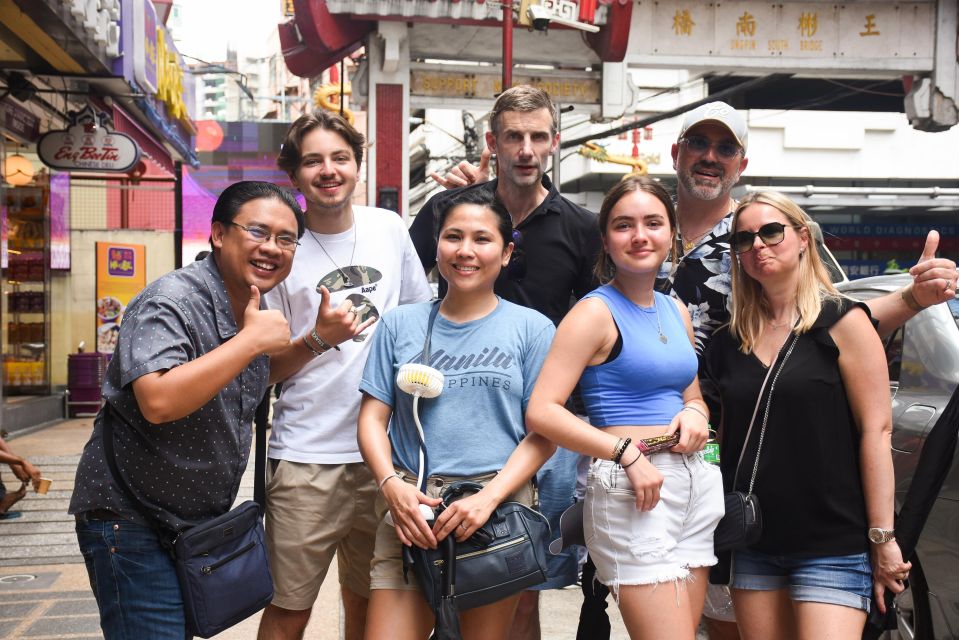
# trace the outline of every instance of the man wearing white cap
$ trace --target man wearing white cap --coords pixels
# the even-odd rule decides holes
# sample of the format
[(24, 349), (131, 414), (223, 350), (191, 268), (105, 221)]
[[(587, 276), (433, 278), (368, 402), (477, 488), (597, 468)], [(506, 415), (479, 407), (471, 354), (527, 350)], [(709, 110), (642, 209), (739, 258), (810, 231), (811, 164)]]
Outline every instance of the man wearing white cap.
[[(714, 331), (728, 321), (732, 264), (728, 240), (736, 203), (730, 194), (747, 166), (748, 127), (740, 113), (724, 102), (710, 102), (686, 113), (676, 144), (672, 145), (673, 166), (677, 173), (676, 199), (681, 249), (681, 255), (668, 259), (662, 267), (657, 288), (678, 298), (686, 304), (692, 317), (697, 353), (701, 355)], [(918, 264), (910, 270), (915, 281), (903, 290), (867, 302), (882, 334), (890, 332), (923, 308), (955, 296), (956, 264), (950, 260), (934, 258), (940, 235), (931, 230)], [(711, 640), (738, 638), (738, 633), (726, 587), (710, 587), (705, 609)], [(711, 405), (714, 424), (718, 423), (718, 401)], [(708, 381), (703, 381), (704, 396), (710, 397)]]

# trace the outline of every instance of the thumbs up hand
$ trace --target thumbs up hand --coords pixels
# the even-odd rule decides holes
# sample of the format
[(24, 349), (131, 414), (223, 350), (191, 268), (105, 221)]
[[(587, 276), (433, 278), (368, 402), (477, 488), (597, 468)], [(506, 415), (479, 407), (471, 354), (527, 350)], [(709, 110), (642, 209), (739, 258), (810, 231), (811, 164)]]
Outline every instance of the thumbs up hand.
[(246, 333), (253, 339), (257, 353), (273, 353), (289, 345), (291, 335), (289, 325), (287, 321), (279, 310), (260, 310), (260, 290), (254, 285), (250, 286), (250, 299), (244, 313), (242, 331)]
[(912, 294), (918, 304), (923, 308), (955, 298), (957, 277), (956, 262), (947, 259), (935, 257), (940, 237), (938, 231), (932, 230), (928, 235), (921, 255), (917, 264), (911, 268), (909, 272), (913, 277)]

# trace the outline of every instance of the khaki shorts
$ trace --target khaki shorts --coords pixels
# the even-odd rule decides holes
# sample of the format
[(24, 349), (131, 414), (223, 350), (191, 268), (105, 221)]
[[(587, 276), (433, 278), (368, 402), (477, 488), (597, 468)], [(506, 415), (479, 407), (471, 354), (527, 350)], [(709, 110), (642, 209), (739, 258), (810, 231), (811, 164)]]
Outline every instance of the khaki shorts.
[(269, 460), (267, 482), (266, 536), (275, 593), (272, 604), (287, 610), (303, 610), (312, 608), (335, 553), (338, 561), (338, 572), (341, 585), (360, 596), (369, 598), (370, 568), (377, 522), (374, 511), (376, 483), (364, 463), (328, 465)]
[[(370, 571), (370, 589), (374, 590), (383, 589), (419, 591), (419, 587), (411, 571), (408, 575), (408, 582), (404, 581), (403, 572), (402, 545), (397, 536), (395, 527), (386, 523), (383, 519), (388, 511), (386, 502), (381, 494), (376, 497), (376, 511), (378, 524), (375, 541), (375, 549)], [(431, 498), (441, 497), (442, 493), (451, 482), (469, 480), (485, 485), (495, 477), (495, 472), (473, 477), (430, 476), (427, 480), (426, 495)], [(531, 481), (507, 499), (532, 507), (535, 501), (535, 491)], [(403, 481), (416, 486), (416, 474), (402, 469), (396, 469)]]

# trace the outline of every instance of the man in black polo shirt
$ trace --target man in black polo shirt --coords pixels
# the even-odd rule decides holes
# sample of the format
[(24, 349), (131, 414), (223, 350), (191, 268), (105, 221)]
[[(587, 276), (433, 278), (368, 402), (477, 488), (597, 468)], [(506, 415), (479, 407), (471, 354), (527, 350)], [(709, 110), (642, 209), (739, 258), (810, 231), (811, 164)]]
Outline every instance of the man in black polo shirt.
[[(156, 529), (175, 533), (227, 512), (235, 499), (251, 448), (251, 420), (268, 384), (270, 354), (290, 344), (290, 328), (279, 310), (260, 310), (260, 294), (269, 291), (289, 274), (297, 241), (304, 231), (303, 212), (290, 194), (265, 182), (241, 182), (226, 188), (214, 207), (211, 233), (212, 255), (153, 281), (128, 305), (102, 390), (106, 403), (96, 417), (93, 432), (79, 461), (69, 512), (76, 515), (78, 540), (100, 612), (101, 627), (107, 640), (155, 640), (186, 637), (183, 601), (173, 562)], [(104, 453), (104, 425), (110, 423), (116, 466), (135, 500), (115, 481)]]
[[(495, 292), (505, 299), (538, 310), (558, 325), (574, 301), (597, 286), (591, 271), (601, 242), (595, 215), (561, 196), (545, 174), (546, 165), (559, 143), (555, 109), (547, 93), (530, 86), (517, 86), (500, 94), (490, 114), (490, 131), (486, 133), (487, 146), (497, 157), (497, 179), (438, 194), (427, 202), (412, 224), (410, 234), (424, 268), (429, 272), (436, 263), (435, 215), (445, 199), (464, 189), (483, 189), (494, 193), (510, 214), (515, 228), (513, 258), (495, 284)], [(558, 534), (558, 517), (574, 500), (577, 455), (559, 448), (537, 476), (541, 508)], [(530, 591), (522, 597), (511, 637), (515, 640), (539, 638), (538, 592)], [(550, 559), (549, 580), (540, 589), (560, 588), (576, 581), (577, 563), (572, 550)], [(445, 294), (445, 282), (440, 280), (440, 295)]]

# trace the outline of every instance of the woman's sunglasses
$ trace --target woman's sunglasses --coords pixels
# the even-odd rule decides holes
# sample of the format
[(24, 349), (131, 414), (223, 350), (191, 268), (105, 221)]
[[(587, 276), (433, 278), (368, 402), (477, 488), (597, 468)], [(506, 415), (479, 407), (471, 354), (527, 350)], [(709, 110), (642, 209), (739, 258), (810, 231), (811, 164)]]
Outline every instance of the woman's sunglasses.
[(784, 241), (786, 225), (776, 222), (770, 222), (760, 227), (756, 232), (744, 231), (739, 231), (732, 234), (729, 241), (731, 250), (738, 254), (746, 253), (754, 248), (754, 241), (757, 235), (766, 246), (774, 246), (779, 244)]

